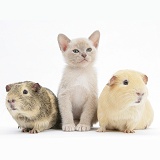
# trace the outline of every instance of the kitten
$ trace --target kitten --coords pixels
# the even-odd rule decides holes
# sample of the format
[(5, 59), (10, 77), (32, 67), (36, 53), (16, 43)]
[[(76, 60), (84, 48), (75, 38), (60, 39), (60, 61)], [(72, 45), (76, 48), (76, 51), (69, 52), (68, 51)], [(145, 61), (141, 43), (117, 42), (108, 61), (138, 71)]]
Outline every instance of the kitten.
[(97, 105), (98, 101), (97, 88), (97, 80), (96, 73), (93, 67), (93, 64), (96, 58), (97, 47), (98, 47), (100, 36), (100, 32), (95, 30), (88, 39), (86, 38), (79, 38), (71, 40), (63, 34), (58, 34), (58, 41), (60, 49), (61, 50), (67, 65), (64, 71), (62, 79), (59, 88), (58, 95), (59, 107), (62, 118), (62, 130), (67, 131), (75, 131), (73, 130), (82, 131), (86, 131), (90, 130), (92, 125), (97, 122)]

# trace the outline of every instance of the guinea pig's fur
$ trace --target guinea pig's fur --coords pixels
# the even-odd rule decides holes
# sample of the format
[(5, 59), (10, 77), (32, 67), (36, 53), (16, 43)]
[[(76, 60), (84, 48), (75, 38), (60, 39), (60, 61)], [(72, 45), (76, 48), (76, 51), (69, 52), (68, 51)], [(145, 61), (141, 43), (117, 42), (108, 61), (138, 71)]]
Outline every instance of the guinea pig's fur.
[(6, 106), (9, 112), (18, 124), (20, 128), (22, 128), (22, 132), (36, 133), (49, 129), (55, 126), (56, 126), (59, 121), (59, 115), (58, 104), (56, 96), (48, 89), (41, 86), (37, 83), (36, 83), (29, 81), (24, 81), (26, 82), (22, 82), (10, 84), (6, 86), (6, 91), (8, 92), (6, 98)]
[(116, 72), (105, 87), (100, 95), (98, 102), (98, 112), (97, 110), (98, 119), (100, 127), (97, 131), (100, 132), (104, 132), (108, 130), (117, 130), (122, 131), (126, 133), (134, 133), (134, 130), (141, 129), (146, 129), (152, 123), (154, 115), (153, 110), (149, 101), (147, 98), (148, 94), (148, 91), (146, 85), (148, 80), (147, 76), (139, 72), (131, 70), (121, 70), (117, 72)]

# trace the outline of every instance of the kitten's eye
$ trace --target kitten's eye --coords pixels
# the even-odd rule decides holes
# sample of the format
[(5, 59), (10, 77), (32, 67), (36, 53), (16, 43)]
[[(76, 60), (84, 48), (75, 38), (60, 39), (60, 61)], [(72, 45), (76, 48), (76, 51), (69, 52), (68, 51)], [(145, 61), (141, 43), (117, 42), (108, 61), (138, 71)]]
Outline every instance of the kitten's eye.
[(73, 52), (75, 53), (79, 53), (79, 50), (78, 49), (74, 49)]
[(86, 50), (87, 52), (91, 52), (92, 50), (92, 48), (87, 48)]
[(27, 90), (23, 90), (23, 94), (27, 94), (29, 92)]
[(128, 85), (129, 81), (128, 83), (128, 80), (124, 80), (123, 83), (124, 85)]

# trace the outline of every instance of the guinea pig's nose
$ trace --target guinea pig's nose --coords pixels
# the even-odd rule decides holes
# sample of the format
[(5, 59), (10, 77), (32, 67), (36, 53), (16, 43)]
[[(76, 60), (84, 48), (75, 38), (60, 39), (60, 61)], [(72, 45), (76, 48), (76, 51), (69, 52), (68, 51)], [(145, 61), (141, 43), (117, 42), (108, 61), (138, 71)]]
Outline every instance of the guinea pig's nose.
[(13, 98), (12, 100), (8, 100), (8, 103), (14, 103), (15, 101)]
[(137, 92), (136, 94), (139, 96), (143, 96), (144, 94), (145, 93), (141, 93)]

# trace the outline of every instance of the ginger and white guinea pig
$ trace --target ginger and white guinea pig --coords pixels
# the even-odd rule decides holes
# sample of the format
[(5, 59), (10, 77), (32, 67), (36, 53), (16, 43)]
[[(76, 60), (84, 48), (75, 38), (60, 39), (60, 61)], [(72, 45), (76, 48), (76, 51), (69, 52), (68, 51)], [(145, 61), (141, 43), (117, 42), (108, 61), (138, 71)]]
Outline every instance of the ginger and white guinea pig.
[(148, 77), (144, 74), (136, 71), (130, 70), (121, 70), (117, 72), (116, 72), (110, 80), (109, 82), (104, 88), (100, 95), (98, 102), (98, 109), (97, 114), (100, 127), (97, 131), (100, 132), (104, 132), (108, 130), (116, 130), (121, 131), (127, 133), (132, 133), (136, 132), (133, 130), (144, 129), (145, 129), (150, 126), (152, 122), (154, 117), (154, 113), (151, 105), (148, 99), (147, 100), (148, 95), (148, 91), (146, 86), (148, 79)]
[(57, 123), (60, 123), (60, 119), (59, 115), (58, 104), (57, 99), (53, 92), (48, 89), (41, 86), (37, 83), (35, 83), (30, 81), (27, 81), (23, 82), (15, 83), (7, 85), (6, 86), (6, 91), (8, 92), (6, 98), (6, 106), (9, 112), (18, 124), (19, 128), (22, 128), (22, 132), (37, 133), (51, 128), (57, 125)]

